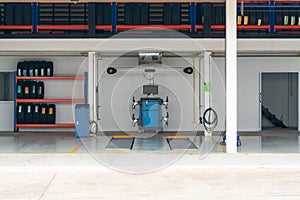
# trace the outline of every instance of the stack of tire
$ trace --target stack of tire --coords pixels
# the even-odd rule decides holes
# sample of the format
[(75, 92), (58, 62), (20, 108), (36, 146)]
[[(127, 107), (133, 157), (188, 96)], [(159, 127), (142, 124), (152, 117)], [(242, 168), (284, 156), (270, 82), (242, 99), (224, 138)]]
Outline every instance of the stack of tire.
[(32, 14), (31, 3), (5, 3), (4, 10), (4, 17), (5, 25), (31, 25), (32, 21), (31, 16), (32, 18)]
[(45, 91), (44, 86), (44, 82), (38, 81), (18, 81), (17, 86), (17, 98), (20, 99), (44, 99), (44, 95)]
[(55, 124), (56, 118), (56, 108), (55, 104), (45, 104), (25, 103), (19, 103), (17, 107), (17, 123), (20, 124)]
[(53, 62), (49, 61), (26, 61), (22, 62), (18, 62), (17, 69), (17, 75), (20, 76), (53, 76)]
[[(56, 116), (56, 108), (55, 104), (49, 104), (27, 103), (18, 103), (17, 108), (17, 124), (55, 124)], [(32, 77), (37, 76), (53, 76), (53, 62), (41, 61), (26, 61), (22, 62), (19, 62), (17, 66), (17, 76), (28, 76)], [(17, 99), (44, 99), (45, 89), (44, 82), (40, 81), (20, 81), (20, 79), (17, 83)]]

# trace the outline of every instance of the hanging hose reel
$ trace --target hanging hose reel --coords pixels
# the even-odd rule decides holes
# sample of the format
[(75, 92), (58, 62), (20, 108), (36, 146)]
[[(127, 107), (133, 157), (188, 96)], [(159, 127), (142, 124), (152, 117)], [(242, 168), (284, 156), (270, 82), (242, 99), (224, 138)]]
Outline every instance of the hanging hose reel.
[(203, 115), (202, 120), (200, 118), (201, 125), (202, 123), (205, 129), (208, 133), (212, 133), (213, 130), (217, 127), (218, 123), (218, 117), (216, 111), (212, 108), (211, 107), (205, 110)]

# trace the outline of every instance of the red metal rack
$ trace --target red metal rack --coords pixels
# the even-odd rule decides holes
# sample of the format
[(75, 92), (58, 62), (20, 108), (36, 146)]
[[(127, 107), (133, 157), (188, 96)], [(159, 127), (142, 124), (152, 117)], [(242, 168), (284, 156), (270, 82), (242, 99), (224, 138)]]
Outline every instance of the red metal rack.
[(56, 30), (54, 31), (59, 30), (88, 30), (88, 25), (38, 25), (37, 28), (37, 32), (43, 31), (46, 30), (46, 31), (49, 30)]
[(28, 30), (32, 31), (32, 25), (1, 25), (0, 28), (0, 30)]
[(16, 102), (19, 103), (83, 103), (86, 101), (83, 99), (16, 99)]
[(255, 25), (240, 25), (236, 27), (238, 28), (236, 29), (241, 30), (268, 30), (266, 31), (270, 32), (270, 25), (259, 25), (261, 26)]
[(17, 124), (16, 127), (19, 128), (75, 128), (75, 124)]
[[(266, 31), (270, 32), (270, 25), (259, 25), (261, 26), (255, 25), (238, 25), (237, 28), (237, 30), (268, 30)], [(223, 30), (224, 32), (225, 28), (225, 25), (212, 25), (211, 28), (212, 31), (218, 31)]]
[(112, 32), (112, 25), (96, 25), (96, 30), (110, 30), (108, 31)]
[(83, 76), (48, 76), (50, 77), (44, 76), (36, 76), (28, 77), (22, 76), (18, 76), (17, 75), (16, 80), (83, 80), (86, 78)]
[(300, 30), (300, 26), (298, 25), (275, 25), (274, 28), (275, 32), (280, 31), (278, 30), (286, 31), (284, 32), (289, 31), (298, 31)]
[[(260, 4), (261, 3), (265, 4), (266, 3), (270, 4), (270, 0), (244, 0), (244, 4), (245, 3)], [(241, 0), (237, 0), (237, 3), (241, 3), (243, 1)]]
[(300, 0), (274, 0), (275, 5), (277, 3), (278, 4), (279, 3), (283, 4), (294, 3), (300, 3)]
[(137, 29), (143, 29), (141, 28), (146, 29), (172, 29), (176, 30), (183, 29), (188, 29), (191, 33), (192, 27), (191, 29), (191, 25), (117, 25), (116, 28), (117, 33), (119, 29), (120, 30)]
[(195, 31), (198, 32), (198, 30), (203, 30), (204, 26), (202, 25), (196, 25), (195, 27)]

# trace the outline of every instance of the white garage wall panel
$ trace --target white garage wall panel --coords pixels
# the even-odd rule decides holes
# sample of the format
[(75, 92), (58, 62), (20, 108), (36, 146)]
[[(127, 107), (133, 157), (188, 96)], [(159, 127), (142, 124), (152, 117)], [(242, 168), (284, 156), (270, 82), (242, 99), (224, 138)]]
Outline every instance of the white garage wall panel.
[[(167, 95), (169, 98), (169, 109), (168, 109), (170, 116), (169, 123), (169, 127), (165, 128), (166, 131), (190, 131), (198, 129), (199, 118), (198, 83), (198, 73), (195, 78), (195, 94), (193, 94), (193, 75), (184, 74), (183, 71), (184, 67), (192, 66), (193, 62), (191, 58), (182, 59), (178, 58), (167, 58), (163, 59), (163, 67), (155, 67), (150, 65), (145, 67), (139, 67), (135, 68), (138, 64), (138, 58), (104, 58), (98, 62), (99, 70), (99, 90), (100, 94), (99, 98), (100, 108), (100, 129), (106, 131), (136, 131), (138, 127), (132, 127), (131, 112), (132, 97), (135, 96), (135, 100), (138, 101), (140, 97), (146, 97), (142, 93), (142, 85), (149, 84), (149, 82), (144, 76), (144, 68), (155, 68), (154, 78), (155, 84), (159, 85), (159, 96), (165, 100)], [(111, 75), (107, 75), (106, 70), (107, 66), (112, 66), (118, 68), (118, 73)], [(199, 57), (195, 63), (195, 68), (198, 69), (199, 61)], [(138, 117), (138, 107), (134, 112), (136, 117)], [(167, 67), (171, 66), (175, 68)]]
[[(250, 57), (244, 58), (240, 57), (238, 60), (238, 131), (259, 131), (260, 127), (259, 126), (259, 72), (300, 72), (300, 58), (296, 57)], [(214, 63), (220, 68), (224, 68), (224, 58), (213, 58)]]
[[(258, 101), (259, 81), (259, 72), (272, 72), (276, 71), (281, 72), (296, 72), (300, 71), (299, 57), (289, 57), (285, 58), (275, 57), (266, 57), (262, 58), (249, 57), (245, 58), (238, 58), (238, 130), (243, 131), (259, 131), (259, 105)], [(86, 40), (77, 40), (73, 39), (67, 40), (32, 40), (28, 39), (22, 40), (1, 40), (2, 45), (0, 46), (2, 52), (13, 51), (52, 51), (74, 51), (75, 48), (78, 51), (91, 51), (96, 44), (100, 41), (94, 39)], [(243, 39), (238, 41), (238, 50), (241, 52), (277, 52), (291, 52), (299, 50), (300, 39), (279, 40), (251, 39), (252, 40)], [(56, 72), (64, 74), (72, 74), (76, 72), (84, 59), (83, 57), (68, 57), (64, 56), (56, 57), (35, 57), (5, 56), (0, 56), (0, 70), (12, 70), (16, 69), (17, 61), (24, 60), (29, 58), (38, 60), (42, 59), (53, 60), (58, 67), (55, 68)], [(213, 39), (211, 40), (197, 40), (209, 51), (224, 52), (224, 40)], [(115, 45), (105, 46), (101, 46), (101, 50), (111, 49), (116, 51), (123, 47), (124, 48), (132, 43), (132, 39), (123, 41), (115, 40)], [(171, 42), (167, 40), (149, 40), (148, 43), (159, 43), (161, 46), (168, 45), (175, 49), (180, 48), (182, 43)], [(225, 68), (225, 58), (212, 58), (224, 80)], [(0, 118), (7, 120), (0, 123), (0, 129), (4, 127), (4, 124), (13, 123), (8, 118), (3, 118), (6, 115), (3, 111), (7, 108), (13, 109), (11, 105), (5, 105), (3, 109), (1, 106)], [(50, 93), (46, 95), (54, 96), (59, 93), (64, 95), (68, 94), (64, 92), (71, 90), (68, 86), (62, 88), (60, 84), (52, 83), (56, 86), (57, 93)], [(214, 92), (223, 87), (220, 83), (214, 83), (218, 80), (213, 81), (213, 95), (219, 96), (222, 92)], [(58, 112), (57, 120), (66, 121), (72, 120), (72, 114), (69, 116)], [(108, 123), (107, 128), (113, 129), (115, 126), (111, 121), (107, 120), (104, 124)], [(217, 108), (219, 116), (224, 116), (225, 111), (221, 108)], [(104, 110), (102, 119), (110, 119), (104, 114), (109, 112)], [(127, 113), (125, 120), (130, 120)], [(185, 102), (190, 103), (191, 100), (187, 99)], [(181, 127), (187, 127), (193, 124), (189, 124)], [(128, 100), (126, 106), (129, 106), (129, 100)], [(81, 88), (77, 89), (80, 94)], [(136, 44), (140, 41), (136, 39)], [(190, 47), (185, 47), (185, 49), (190, 49)], [(190, 114), (187, 114), (188, 118), (190, 118)], [(186, 96), (190, 95), (187, 91)], [(61, 112), (66, 108), (62, 108)], [(215, 79), (215, 74), (212, 79)]]

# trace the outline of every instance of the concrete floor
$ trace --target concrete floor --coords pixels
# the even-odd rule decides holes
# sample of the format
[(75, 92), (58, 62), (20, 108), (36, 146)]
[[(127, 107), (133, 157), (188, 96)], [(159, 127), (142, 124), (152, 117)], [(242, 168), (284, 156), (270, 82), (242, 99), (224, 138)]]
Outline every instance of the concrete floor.
[[(67, 132), (46, 132), (42, 133), (36, 132), (21, 132), (16, 134), (12, 133), (4, 133), (0, 134), (0, 153), (82, 153), (94, 153), (117, 152), (121, 151), (106, 148), (112, 137), (109, 135), (98, 135), (95, 137), (76, 139), (73, 133)], [(124, 150), (120, 152), (124, 153), (124, 151), (132, 153), (146, 152), (159, 153), (177, 153), (181, 154), (182, 152), (191, 153), (220, 153), (226, 151), (226, 147), (219, 144), (223, 137), (219, 136), (206, 137), (202, 136), (189, 136), (189, 138), (197, 148), (196, 150), (192, 149), (186, 150), (171, 150), (165, 135), (160, 135), (159, 137), (149, 140), (148, 142), (141, 138), (136, 137), (133, 145), (132, 150)], [(282, 134), (280, 135), (276, 133), (273, 135), (268, 132), (268, 134), (252, 136), (245, 134), (247, 136), (241, 136), (242, 146), (238, 148), (238, 152), (245, 153), (296, 153), (300, 152), (300, 138), (299, 133), (295, 134)]]
[(174, 200), (225, 199), (247, 199), (251, 200), (256, 199), (267, 200), (300, 199), (300, 170), (248, 169), (231, 170), (227, 169), (208, 169), (194, 170), (188, 169), (186, 170), (163, 170), (155, 173), (136, 175), (124, 173), (110, 172), (88, 171), (22, 171), (0, 172), (0, 199), (53, 200), (80, 200), (85, 199), (135, 200), (166, 200), (170, 199)]
[(0, 199), (26, 199), (31, 200), (64, 199), (109, 199), (113, 200), (168, 199), (176, 200), (203, 199), (279, 199), (300, 199), (300, 170), (299, 147), (300, 140), (298, 134), (293, 134), (285, 136), (276, 135), (256, 136), (242, 136), (242, 146), (237, 154), (224, 154), (225, 147), (219, 144), (221, 138), (217, 136), (211, 137), (189, 137), (197, 147), (197, 150), (170, 150), (164, 135), (158, 146), (158, 150), (151, 147), (145, 149), (141, 141), (137, 141), (131, 150), (109, 150), (105, 149), (112, 136), (100, 136), (87, 138), (82, 140), (73, 138), (73, 133), (41, 133), (21, 132), (14, 135), (8, 133), (0, 135)]

